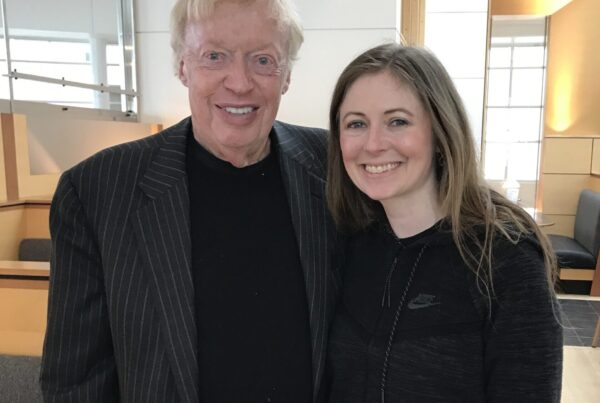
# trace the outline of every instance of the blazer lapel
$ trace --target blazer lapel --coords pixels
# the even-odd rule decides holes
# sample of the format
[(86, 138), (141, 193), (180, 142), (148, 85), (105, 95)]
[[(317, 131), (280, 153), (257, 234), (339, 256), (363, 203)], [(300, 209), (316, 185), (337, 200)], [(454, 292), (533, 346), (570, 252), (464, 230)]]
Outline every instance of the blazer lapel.
[(187, 133), (192, 127), (187, 120), (159, 135), (160, 146), (139, 185), (148, 198), (148, 202), (132, 216), (132, 221), (144, 267), (148, 269), (147, 274), (160, 320), (162, 340), (166, 341), (168, 355), (176, 385), (184, 402), (199, 402), (197, 351), (197, 337), (194, 308), (194, 294), (191, 270), (191, 250), (188, 185), (185, 169), (185, 154)]
[(315, 398), (323, 375), (328, 327), (329, 313), (332, 308), (331, 297), (328, 288), (328, 278), (330, 259), (328, 242), (331, 238), (328, 233), (331, 229), (328, 223), (329, 218), (325, 202), (324, 189), (325, 181), (316, 175), (312, 156), (307, 150), (298, 147), (298, 142), (293, 133), (289, 133), (285, 127), (276, 123), (275, 130), (279, 147), (279, 155), (283, 180), (290, 208), (292, 221), (297, 238), (300, 257), (304, 275), (309, 312), (309, 316), (312, 344), (313, 380), (314, 389), (313, 394)]

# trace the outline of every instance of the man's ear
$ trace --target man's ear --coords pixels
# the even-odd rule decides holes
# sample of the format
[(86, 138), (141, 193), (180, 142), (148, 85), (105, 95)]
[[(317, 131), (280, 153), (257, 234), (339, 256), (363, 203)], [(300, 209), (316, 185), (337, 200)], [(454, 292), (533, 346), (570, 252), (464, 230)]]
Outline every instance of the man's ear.
[(282, 95), (286, 93), (289, 87), (291, 78), (291, 71), (287, 71), (287, 76), (284, 83), (282, 87), (281, 93)]
[(184, 60), (182, 59), (181, 58), (179, 62), (178, 73), (178, 77), (183, 85), (187, 87), (188, 85), (188, 81), (187, 76), (185, 71)]

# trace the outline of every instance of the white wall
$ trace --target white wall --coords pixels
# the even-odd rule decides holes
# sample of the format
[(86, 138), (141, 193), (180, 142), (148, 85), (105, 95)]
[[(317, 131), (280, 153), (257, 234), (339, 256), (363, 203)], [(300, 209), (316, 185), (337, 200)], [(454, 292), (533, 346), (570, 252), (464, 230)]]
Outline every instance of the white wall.
[[(375, 1), (353, 0), (295, 0), (305, 31), (305, 41), (300, 51), (298, 60), (293, 70), (290, 90), (283, 98), (278, 116), (280, 120), (308, 126), (327, 127), (329, 102), (335, 81), (345, 65), (365, 49), (386, 41), (399, 41), (400, 0), (379, 0)], [(189, 114), (186, 90), (174, 76), (171, 66), (171, 52), (169, 44), (169, 14), (174, 0), (135, 0), (137, 61), (138, 70), (139, 114), (141, 121), (162, 123), (167, 126), (176, 122)]]
[(488, 0), (427, 0), (426, 5), (425, 30), (425, 46), (435, 53), (447, 69), (463, 99), (469, 116), (471, 126), (475, 139), (479, 146), (482, 136), (482, 125), (485, 69)]
[(30, 30), (53, 31), (59, 32), (82, 33), (96, 35), (108, 36), (117, 40), (117, 11), (120, 6), (120, 0), (5, 0), (8, 19), (10, 28), (19, 30), (23, 29)]

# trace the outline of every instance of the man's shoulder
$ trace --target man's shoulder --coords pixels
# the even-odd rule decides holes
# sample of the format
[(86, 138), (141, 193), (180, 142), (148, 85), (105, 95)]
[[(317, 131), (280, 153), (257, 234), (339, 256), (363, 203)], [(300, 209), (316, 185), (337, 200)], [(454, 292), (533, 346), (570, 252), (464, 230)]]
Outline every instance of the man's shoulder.
[(322, 147), (326, 147), (327, 141), (327, 131), (321, 128), (309, 127), (292, 124), (279, 121), (275, 121), (273, 126), (280, 142), (289, 142), (308, 145), (314, 145)]
[(274, 128), (280, 152), (304, 165), (309, 164), (321, 171), (321, 177), (326, 167), (327, 153), (327, 131), (321, 128), (306, 127), (277, 121), (274, 122)]

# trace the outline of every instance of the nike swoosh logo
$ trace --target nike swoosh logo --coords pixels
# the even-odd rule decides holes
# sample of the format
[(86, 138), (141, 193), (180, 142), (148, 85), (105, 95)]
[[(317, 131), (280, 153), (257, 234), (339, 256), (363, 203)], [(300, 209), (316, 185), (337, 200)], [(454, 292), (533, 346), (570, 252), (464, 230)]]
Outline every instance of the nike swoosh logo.
[(420, 294), (411, 300), (408, 305), (408, 309), (421, 309), (441, 304), (439, 302), (435, 302), (437, 296), (429, 294)]
[(438, 305), (441, 303), (437, 302), (436, 303), (430, 302), (424, 302), (414, 301), (410, 301), (408, 305), (408, 308), (411, 309), (417, 309), (426, 308), (432, 306)]

